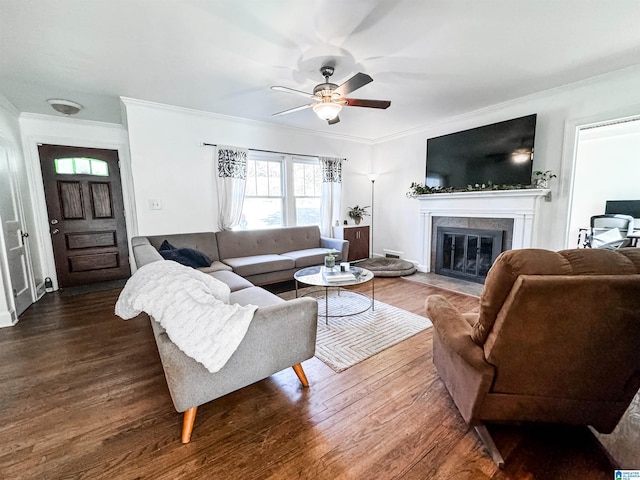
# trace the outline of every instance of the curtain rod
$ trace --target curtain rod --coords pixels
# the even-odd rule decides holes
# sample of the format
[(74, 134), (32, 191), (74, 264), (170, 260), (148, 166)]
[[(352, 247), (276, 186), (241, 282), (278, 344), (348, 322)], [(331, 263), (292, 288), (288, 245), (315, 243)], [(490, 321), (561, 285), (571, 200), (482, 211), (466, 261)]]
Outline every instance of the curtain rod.
[[(295, 153), (285, 152), (274, 151), (270, 150), (254, 149), (249, 148), (248, 150), (256, 152), (270, 153), (300, 157), (318, 158), (321, 156), (317, 155), (299, 154)], [(219, 145), (203, 142), (200, 145), (205, 146), (217, 147)], [(342, 158), (343, 161), (348, 161), (348, 158)]]

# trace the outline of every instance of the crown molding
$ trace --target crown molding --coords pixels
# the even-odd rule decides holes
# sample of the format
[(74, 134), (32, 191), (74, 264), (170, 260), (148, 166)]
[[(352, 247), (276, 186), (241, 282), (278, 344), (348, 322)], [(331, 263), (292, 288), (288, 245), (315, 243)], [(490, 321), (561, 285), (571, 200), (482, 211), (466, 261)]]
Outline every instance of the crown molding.
[(417, 134), (422, 133), (435, 128), (442, 128), (442, 126), (477, 117), (479, 115), (493, 113), (509, 107), (513, 107), (522, 104), (554, 96), (568, 91), (596, 84), (611, 78), (615, 77), (628, 73), (632, 74), (635, 72), (640, 74), (640, 63), (626, 67), (555, 87), (545, 90), (484, 107), (457, 115), (435, 122), (416, 127), (387, 136), (375, 138), (372, 142), (373, 145), (379, 144)]
[(19, 119), (54, 122), (67, 125), (86, 126), (90, 126), (120, 130), (126, 132), (125, 128), (122, 124), (81, 119), (68, 117), (56, 116), (52, 115), (24, 112), (19, 115)]
[(20, 113), (13, 103), (10, 102), (6, 97), (1, 94), (0, 95), (0, 108), (6, 112), (8, 114), (16, 118), (16, 119), (19, 117)]
[(159, 103), (127, 97), (119, 97), (124, 105), (140, 106), (155, 109), (162, 111), (179, 113), (202, 117), (206, 119), (214, 119), (246, 125), (253, 126), (258, 126), (264, 128), (276, 129), (279, 131), (286, 130), (300, 134), (309, 135), (331, 139), (336, 139), (359, 143), (367, 145), (372, 145), (374, 141), (360, 137), (334, 134), (307, 129), (271, 123), (263, 121), (215, 113), (189, 108)]

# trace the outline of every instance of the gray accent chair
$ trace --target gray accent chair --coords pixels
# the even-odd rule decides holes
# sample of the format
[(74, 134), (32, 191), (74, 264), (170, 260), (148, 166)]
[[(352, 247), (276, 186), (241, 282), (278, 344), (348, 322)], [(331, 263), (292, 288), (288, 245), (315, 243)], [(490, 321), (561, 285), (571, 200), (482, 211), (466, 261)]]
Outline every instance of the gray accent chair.
[(194, 248), (206, 254), (214, 261), (206, 273), (226, 283), (231, 288), (230, 303), (259, 305), (254, 317), (244, 338), (225, 366), (216, 373), (211, 373), (201, 364), (185, 354), (171, 341), (162, 326), (151, 316), (150, 320), (168, 387), (176, 411), (184, 413), (182, 432), (182, 442), (187, 444), (190, 440), (198, 406), (263, 379), (281, 370), (292, 367), (303, 386), (308, 387), (308, 382), (300, 362), (312, 357), (315, 351), (317, 320), (317, 302), (310, 298), (302, 298), (286, 301), (254, 285), (219, 262), (215, 233), (200, 233), (147, 237), (134, 237), (131, 242), (136, 265), (140, 267), (153, 261), (164, 261), (156, 248), (166, 239), (177, 248)]

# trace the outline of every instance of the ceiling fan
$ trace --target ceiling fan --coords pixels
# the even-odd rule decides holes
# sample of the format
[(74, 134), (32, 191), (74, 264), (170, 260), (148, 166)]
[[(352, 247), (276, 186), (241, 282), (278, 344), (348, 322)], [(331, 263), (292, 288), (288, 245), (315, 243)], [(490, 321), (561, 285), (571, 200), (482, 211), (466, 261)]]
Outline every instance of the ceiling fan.
[(362, 73), (358, 73), (339, 86), (328, 81), (333, 74), (335, 69), (331, 66), (322, 66), (320, 72), (325, 78), (325, 82), (314, 86), (313, 94), (281, 86), (272, 86), (271, 89), (282, 92), (296, 94), (309, 98), (314, 102), (273, 114), (273, 116), (280, 116), (312, 107), (318, 117), (327, 121), (330, 126), (339, 122), (339, 113), (344, 106), (362, 107), (384, 109), (390, 106), (390, 101), (360, 99), (344, 97), (348, 94), (360, 88), (373, 81), (369, 75)]

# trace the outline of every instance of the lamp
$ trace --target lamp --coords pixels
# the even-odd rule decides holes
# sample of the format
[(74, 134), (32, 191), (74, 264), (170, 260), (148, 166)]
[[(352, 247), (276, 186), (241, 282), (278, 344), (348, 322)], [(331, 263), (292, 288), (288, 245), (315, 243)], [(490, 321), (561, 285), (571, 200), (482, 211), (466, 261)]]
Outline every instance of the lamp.
[(47, 101), (51, 106), (54, 110), (67, 116), (73, 115), (78, 113), (84, 107), (80, 104), (69, 100), (59, 99), (48, 99)]
[(371, 235), (370, 233), (371, 239), (371, 259), (373, 256), (374, 248), (373, 239), (373, 235), (374, 213), (374, 184), (379, 174), (373, 173), (368, 173), (367, 176), (371, 182)]
[(341, 104), (331, 102), (330, 100), (325, 102), (323, 98), (323, 101), (312, 106), (314, 111), (319, 118), (323, 120), (331, 120), (335, 119), (338, 115), (342, 108)]

